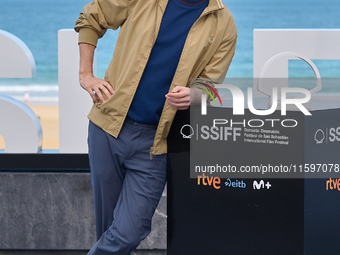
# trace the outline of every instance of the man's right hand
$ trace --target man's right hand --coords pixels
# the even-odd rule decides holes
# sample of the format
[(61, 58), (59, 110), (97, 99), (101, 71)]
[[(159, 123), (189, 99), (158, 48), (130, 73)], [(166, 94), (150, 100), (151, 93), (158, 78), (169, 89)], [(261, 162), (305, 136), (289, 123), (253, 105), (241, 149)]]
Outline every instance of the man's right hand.
[(79, 76), (79, 80), (81, 87), (85, 89), (90, 95), (94, 103), (104, 102), (111, 97), (114, 92), (114, 90), (110, 84), (106, 81), (102, 79), (93, 76), (93, 61), (95, 46), (89, 44), (81, 43), (79, 45), (80, 57)]
[(79, 77), (81, 87), (87, 91), (90, 95), (94, 103), (104, 102), (111, 97), (111, 96), (114, 92), (114, 90), (110, 84), (106, 81), (102, 79), (94, 77), (92, 74), (80, 74)]

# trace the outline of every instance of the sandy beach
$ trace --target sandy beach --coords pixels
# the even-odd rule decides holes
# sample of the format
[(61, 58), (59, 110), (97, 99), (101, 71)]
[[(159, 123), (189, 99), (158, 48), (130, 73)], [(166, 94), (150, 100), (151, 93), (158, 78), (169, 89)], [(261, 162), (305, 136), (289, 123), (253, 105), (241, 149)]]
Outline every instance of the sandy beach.
[[(42, 105), (28, 104), (28, 105), (35, 113), (38, 117), (41, 123), (43, 131), (43, 145), (42, 149), (59, 149), (59, 112), (58, 105)], [(0, 135), (0, 149), (4, 149), (5, 147), (5, 143), (2, 137)]]
[(41, 123), (43, 131), (43, 145), (42, 149), (59, 149), (59, 109), (57, 105), (29, 105), (29, 106), (35, 113), (38, 117)]

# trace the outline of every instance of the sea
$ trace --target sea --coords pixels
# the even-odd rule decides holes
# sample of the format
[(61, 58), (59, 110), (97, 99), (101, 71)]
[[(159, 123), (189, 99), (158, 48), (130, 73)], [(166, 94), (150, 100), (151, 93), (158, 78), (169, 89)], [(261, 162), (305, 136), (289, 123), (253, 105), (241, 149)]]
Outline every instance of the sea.
[[(0, 29), (9, 32), (21, 39), (30, 48), (35, 60), (38, 74), (32, 78), (26, 78), (0, 79), (0, 94), (10, 95), (22, 101), (25, 94), (36, 101), (58, 103), (58, 62), (57, 35), (59, 29), (72, 29), (79, 14), (88, 0), (13, 0), (7, 1), (1, 0), (0, 17)], [(340, 29), (340, 0), (334, 0), (247, 0), (225, 0), (223, 1), (232, 13), (236, 22), (238, 33), (238, 38), (235, 56), (227, 74), (227, 78), (253, 78), (253, 29)], [(103, 78), (106, 69), (111, 59), (119, 31), (110, 30), (98, 43), (97, 52), (97, 76)], [(340, 78), (340, 60), (313, 60), (320, 72), (322, 78)], [(310, 78), (314, 77), (312, 70), (302, 61), (294, 61), (289, 62), (289, 77), (300, 78)], [(325, 91), (340, 93), (340, 85), (322, 89)]]

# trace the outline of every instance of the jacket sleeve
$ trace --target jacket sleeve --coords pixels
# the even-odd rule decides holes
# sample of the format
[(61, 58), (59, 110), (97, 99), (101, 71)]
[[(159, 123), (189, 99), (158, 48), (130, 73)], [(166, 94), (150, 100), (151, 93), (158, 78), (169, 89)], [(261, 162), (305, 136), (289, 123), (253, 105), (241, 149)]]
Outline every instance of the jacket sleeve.
[(114, 29), (118, 29), (125, 21), (132, 10), (133, 2), (137, 2), (134, 0), (94, 0), (94, 1), (84, 6), (83, 12), (81, 12), (74, 28), (76, 32), (79, 32), (79, 43), (87, 43), (96, 46), (98, 39), (102, 37), (105, 33), (108, 28)]
[[(214, 84), (221, 84), (225, 77), (228, 69), (234, 56), (236, 45), (237, 33), (236, 26), (234, 20), (231, 15), (229, 20), (222, 40), (213, 56), (207, 64), (199, 76), (198, 79), (194, 80), (190, 87), (194, 88), (199, 86), (203, 83), (205, 83), (213, 87), (214, 87)], [(214, 92), (207, 88), (208, 89), (214, 96)], [(209, 102), (211, 99), (209, 96), (208, 98)]]

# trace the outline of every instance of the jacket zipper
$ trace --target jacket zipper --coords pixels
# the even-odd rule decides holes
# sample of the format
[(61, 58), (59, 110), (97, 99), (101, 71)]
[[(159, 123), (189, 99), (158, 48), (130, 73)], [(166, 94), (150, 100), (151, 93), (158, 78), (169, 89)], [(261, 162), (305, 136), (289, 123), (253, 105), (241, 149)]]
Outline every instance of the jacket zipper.
[[(155, 43), (157, 39), (156, 32), (157, 21), (158, 15), (159, 1), (161, 0), (157, 0), (157, 4), (156, 13), (155, 22), (154, 35), (152, 48), (153, 48)], [(151, 147), (150, 150), (150, 160), (152, 160), (152, 156), (154, 155), (154, 147)]]
[(150, 150), (150, 159), (151, 161), (153, 154), (154, 156), (154, 147), (151, 147)]
[[(211, 10), (207, 12), (202, 15), (195, 21), (190, 30), (188, 34), (189, 34), (192, 28), (201, 18), (214, 12), (218, 10)], [(155, 155), (154, 152), (154, 147), (151, 147), (150, 150), (150, 160), (151, 160), (153, 155)], [(158, 12), (159, 0), (157, 2), (156, 20), (155, 24), (157, 24), (157, 18)], [(155, 42), (157, 38), (156, 37), (156, 27), (154, 30), (154, 40), (153, 44), (152, 48), (153, 47)], [(185, 44), (183, 47), (183, 48), (182, 52), (184, 50), (186, 43)], [(160, 122), (162, 118), (163, 113), (160, 118)]]

